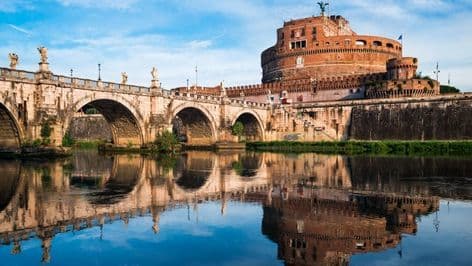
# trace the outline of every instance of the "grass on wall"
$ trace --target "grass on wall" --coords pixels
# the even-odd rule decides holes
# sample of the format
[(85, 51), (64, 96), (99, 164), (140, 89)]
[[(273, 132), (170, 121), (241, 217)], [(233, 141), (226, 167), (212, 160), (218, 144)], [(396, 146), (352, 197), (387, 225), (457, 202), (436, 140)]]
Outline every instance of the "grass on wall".
[(281, 152), (313, 152), (329, 154), (345, 154), (352, 155), (356, 154), (403, 155), (472, 155), (472, 141), (350, 141), (328, 142), (300, 142), (278, 141), (272, 142), (255, 142), (247, 143), (247, 150)]

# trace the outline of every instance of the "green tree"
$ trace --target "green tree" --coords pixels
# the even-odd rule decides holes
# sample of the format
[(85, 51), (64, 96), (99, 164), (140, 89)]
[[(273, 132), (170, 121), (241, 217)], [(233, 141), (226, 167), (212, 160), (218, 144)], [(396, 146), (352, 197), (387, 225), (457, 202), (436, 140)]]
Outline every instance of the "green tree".
[(42, 143), (46, 145), (48, 145), (50, 142), (50, 138), (52, 130), (51, 125), (50, 127), (50, 122), (47, 120), (43, 122), (41, 126), (40, 135), (42, 139)]
[(75, 140), (74, 140), (69, 132), (66, 132), (64, 136), (63, 137), (62, 142), (62, 146), (65, 147), (71, 147), (75, 144)]
[(174, 152), (176, 151), (179, 144), (179, 142), (176, 136), (171, 132), (167, 130), (161, 133), (160, 133), (156, 136), (155, 145), (157, 150), (161, 152)]
[(243, 137), (244, 131), (244, 124), (242, 122), (238, 121), (232, 126), (232, 133), (233, 135), (238, 137), (238, 139), (239, 141), (242, 135)]
[(441, 85), (440, 88), (440, 92), (441, 94), (454, 93), (459, 93), (460, 91), (460, 90), (452, 86), (445, 85)]

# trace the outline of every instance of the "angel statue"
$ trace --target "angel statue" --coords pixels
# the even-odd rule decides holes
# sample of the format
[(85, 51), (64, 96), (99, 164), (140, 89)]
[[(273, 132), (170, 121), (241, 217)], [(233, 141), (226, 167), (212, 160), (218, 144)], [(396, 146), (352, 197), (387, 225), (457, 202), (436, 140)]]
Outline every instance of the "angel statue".
[(156, 67), (153, 67), (151, 73), (153, 80), (158, 80), (158, 71)]
[(47, 63), (48, 57), (47, 52), (48, 54), (48, 51), (46, 47), (42, 46), (38, 48), (37, 48), (40, 54), (41, 58), (41, 63)]
[(9, 53), (10, 67), (12, 69), (16, 69), (17, 63), (18, 65), (19, 58), (17, 54), (13, 53)]
[(324, 2), (317, 2), (317, 3), (319, 6), (321, 10), (321, 16), (324, 16), (326, 11), (326, 9), (329, 4), (330, 3)]
[(128, 74), (125, 72), (123, 72), (121, 73), (122, 79), (121, 83), (123, 84), (127, 84), (128, 78)]

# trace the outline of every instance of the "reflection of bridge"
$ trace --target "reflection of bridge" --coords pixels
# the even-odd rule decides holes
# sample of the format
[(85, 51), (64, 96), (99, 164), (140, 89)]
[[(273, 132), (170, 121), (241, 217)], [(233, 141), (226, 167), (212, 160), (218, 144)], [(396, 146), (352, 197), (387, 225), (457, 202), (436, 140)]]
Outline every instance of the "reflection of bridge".
[[(71, 228), (78, 230), (118, 219), (127, 221), (130, 217), (151, 212), (155, 223), (153, 229), (158, 232), (159, 214), (166, 209), (183, 204), (196, 204), (203, 201), (220, 200), (222, 214), (225, 210), (227, 200), (233, 199), (242, 200), (252, 200), (248, 193), (265, 193), (269, 188), (270, 181), (266, 177), (263, 166), (259, 164), (250, 178), (238, 175), (231, 165), (238, 160), (238, 154), (231, 154), (220, 156), (207, 152), (197, 152), (181, 158), (174, 170), (167, 168), (164, 163), (146, 159), (140, 156), (118, 155), (110, 157), (97, 165), (96, 156), (86, 153), (78, 153), (70, 161), (45, 164), (22, 165), (18, 162), (5, 162), (5, 176), (2, 180), (0, 203), (0, 243), (7, 244), (14, 242), (14, 250), (21, 250), (19, 241), (28, 239), (32, 233), (43, 240), (43, 260), (47, 260), (52, 237), (58, 232), (63, 232)], [(198, 175), (202, 180), (192, 180), (187, 174)], [(185, 168), (179, 168), (180, 164), (185, 164)]]
[[(227, 200), (257, 201), (264, 203), (263, 231), (280, 246), (279, 255), (287, 260), (301, 263), (302, 253), (308, 263), (308, 256), (312, 256), (311, 261), (348, 260), (351, 254), (379, 250), (396, 246), (402, 233), (416, 233), (416, 215), (423, 215), (438, 209), (437, 193), (429, 182), (412, 181), (400, 182), (403, 176), (417, 176), (421, 169), (428, 168), (428, 176), (435, 176), (442, 169), (430, 170), (429, 165), (443, 165), (441, 158), (423, 165), (413, 160), (405, 168), (407, 172), (399, 173), (394, 158), (388, 158), (391, 167), (379, 162), (385, 158), (371, 158), (335, 156), (308, 154), (289, 156), (277, 154), (189, 152), (175, 161), (155, 161), (138, 156), (118, 155), (97, 158), (95, 154), (77, 153), (74, 157), (63, 162), (47, 163), (23, 163), (15, 161), (0, 161), (3, 176), (0, 180), (0, 244), (13, 244), (14, 252), (21, 250), (20, 243), (35, 234), (43, 241), (44, 259), (47, 260), (51, 240), (54, 235), (72, 228), (76, 230), (104, 224), (119, 219), (126, 221), (138, 215), (152, 213), (155, 231), (159, 230), (159, 215), (166, 209), (208, 201), (221, 201), (221, 212), (225, 211)], [(454, 175), (469, 174), (471, 166), (465, 166)]]

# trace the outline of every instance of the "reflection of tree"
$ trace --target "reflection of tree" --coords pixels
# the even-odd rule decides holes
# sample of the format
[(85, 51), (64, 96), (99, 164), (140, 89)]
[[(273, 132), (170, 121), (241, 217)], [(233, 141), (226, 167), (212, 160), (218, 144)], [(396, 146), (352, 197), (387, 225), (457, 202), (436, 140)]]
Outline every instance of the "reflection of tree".
[(232, 163), (232, 168), (236, 173), (238, 175), (242, 176), (243, 174), (243, 166), (241, 161), (236, 161)]
[(162, 174), (166, 174), (171, 171), (175, 167), (177, 163), (177, 159), (176, 156), (164, 154), (159, 154), (156, 158), (157, 165), (162, 169)]
[(244, 154), (240, 156), (239, 160), (232, 163), (232, 169), (235, 170), (236, 174), (243, 177), (252, 177), (256, 175), (261, 162), (261, 159), (259, 155), (255, 153), (250, 153), (252, 154)]
[(212, 158), (208, 158), (208, 153), (193, 153), (192, 156), (189, 154), (183, 154), (179, 159), (174, 170), (174, 175), (177, 180), (176, 182), (178, 186), (184, 189), (195, 190), (201, 188), (206, 182), (209, 177), (212, 170), (214, 162)]

